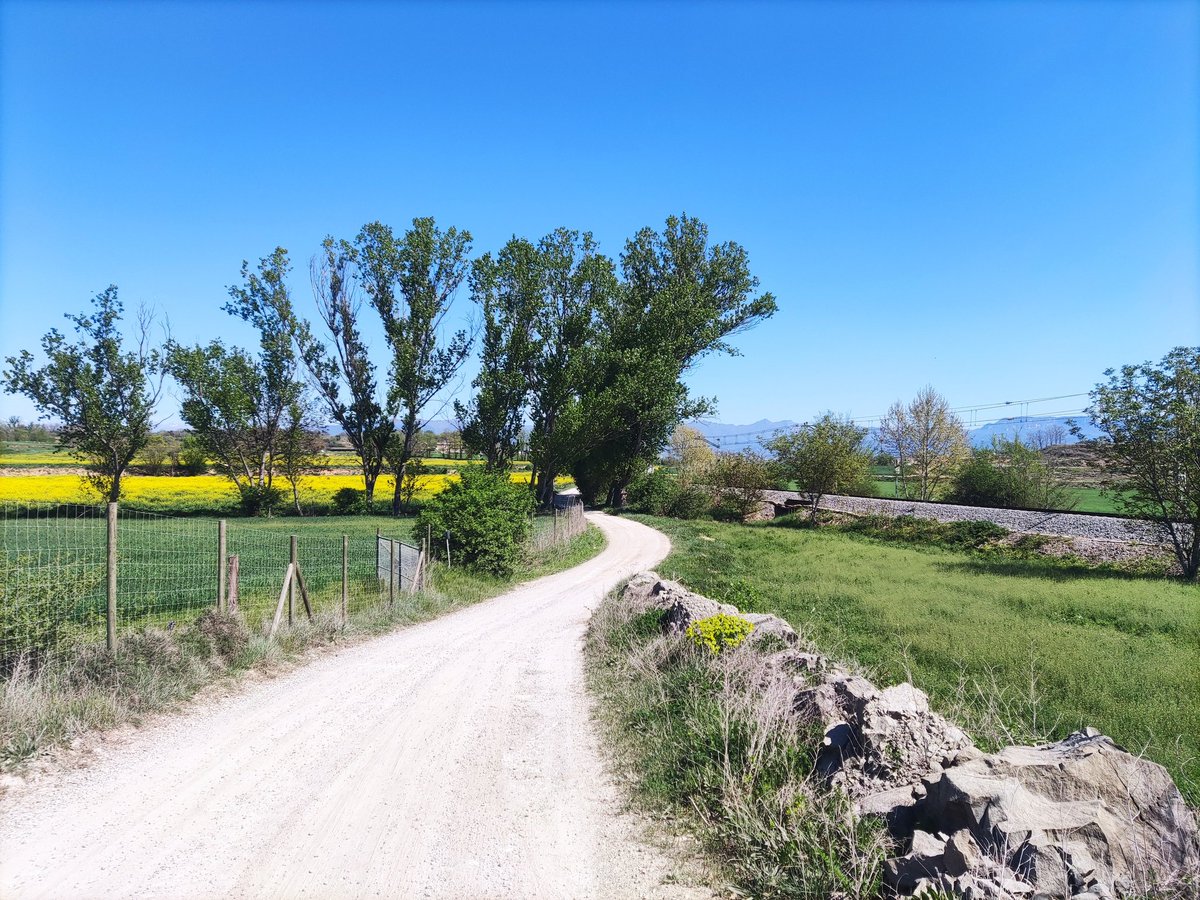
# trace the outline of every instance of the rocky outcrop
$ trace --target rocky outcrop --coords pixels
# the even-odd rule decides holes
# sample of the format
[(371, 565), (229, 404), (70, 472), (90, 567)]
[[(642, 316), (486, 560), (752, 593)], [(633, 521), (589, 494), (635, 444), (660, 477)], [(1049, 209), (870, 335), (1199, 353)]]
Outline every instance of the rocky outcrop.
[[(933, 875), (987, 877), (1016, 897), (1021, 886), (1054, 896), (1126, 896), (1146, 894), (1158, 884), (1176, 882), (1183, 877), (1200, 875), (1200, 846), (1195, 821), (1165, 768), (1128, 752), (1092, 728), (1050, 745), (1007, 747), (997, 753), (978, 756), (929, 775), (923, 781), (925, 795), (917, 810), (917, 821), (925, 830), (952, 835), (940, 861), (935, 861)], [(913, 880), (915, 858), (912, 852), (889, 865), (889, 876), (895, 888), (919, 887), (920, 878)], [(922, 849), (922, 867), (928, 854)]]
[[(815, 767), (832, 788), (846, 791), (860, 816), (880, 816), (905, 852), (887, 862), (884, 875), (888, 889), (905, 896), (937, 891), (974, 900), (1044, 900), (1063, 897), (1078, 900), (1156, 896), (1168, 885), (1176, 897), (1200, 898), (1200, 837), (1195, 819), (1165, 768), (1128, 752), (1092, 728), (1041, 746), (1012, 746), (988, 755), (975, 747), (963, 731), (930, 708), (927, 695), (907, 682), (882, 689), (813, 651), (794, 646), (780, 651), (775, 641), (767, 668), (794, 689), (793, 714), (821, 726), (824, 736)], [(633, 578), (623, 596), (637, 611), (662, 610), (660, 622), (665, 632), (684, 631), (691, 622), (719, 613), (741, 616), (756, 625), (752, 638), (774, 634), (788, 646), (799, 643), (794, 629), (774, 616), (744, 614), (648, 573)], [(755, 639), (742, 645), (752, 653)]]
[(640, 612), (656, 609), (662, 610), (660, 624), (665, 632), (684, 632), (693, 622), (719, 614), (739, 616), (755, 626), (747, 643), (753, 644), (772, 634), (785, 644), (795, 644), (799, 637), (789, 624), (774, 615), (762, 614), (741, 614), (735, 606), (719, 603), (690, 591), (677, 582), (662, 579), (652, 572), (636, 575), (627, 585), (624, 595), (625, 600)]

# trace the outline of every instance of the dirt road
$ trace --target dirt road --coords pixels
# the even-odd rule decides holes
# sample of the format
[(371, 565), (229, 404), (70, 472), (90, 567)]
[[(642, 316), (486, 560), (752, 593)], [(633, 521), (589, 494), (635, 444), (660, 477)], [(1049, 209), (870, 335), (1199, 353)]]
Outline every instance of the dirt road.
[(284, 676), (155, 724), (129, 738), (86, 767), (34, 783), (0, 800), (0, 893), (1, 897), (293, 897), (596, 898), (708, 896), (672, 883), (673, 863), (644, 843), (641, 823), (620, 811), (621, 797), (606, 775), (584, 690), (580, 644), (590, 609), (621, 578), (659, 562), (670, 548), (666, 537), (633, 521), (595, 515), (610, 544), (602, 554), (577, 568), (527, 584), (505, 595), (449, 616), (336, 652)]

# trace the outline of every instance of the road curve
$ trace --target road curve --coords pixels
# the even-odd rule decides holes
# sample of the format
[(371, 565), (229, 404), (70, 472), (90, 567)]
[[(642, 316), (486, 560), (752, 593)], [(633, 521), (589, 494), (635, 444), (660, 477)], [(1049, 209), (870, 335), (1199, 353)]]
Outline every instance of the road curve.
[(672, 862), (640, 841), (641, 826), (621, 811), (620, 793), (607, 778), (584, 691), (581, 640), (590, 610), (619, 579), (658, 563), (670, 549), (666, 536), (630, 520), (592, 515), (609, 540), (607, 550), (580, 566), (530, 583), (477, 606), (324, 656), (283, 676), (164, 720), (136, 733), (87, 766), (33, 783), (0, 800), (0, 897), (345, 897), (552, 898), (694, 897), (693, 890), (671, 883)]

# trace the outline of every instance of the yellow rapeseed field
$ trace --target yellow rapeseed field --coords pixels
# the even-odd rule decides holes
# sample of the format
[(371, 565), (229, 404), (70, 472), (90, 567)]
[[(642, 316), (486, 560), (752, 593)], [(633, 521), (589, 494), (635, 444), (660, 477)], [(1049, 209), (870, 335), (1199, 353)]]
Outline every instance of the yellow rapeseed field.
[[(183, 509), (199, 509), (206, 505), (229, 506), (236, 503), (238, 492), (231, 482), (220, 475), (126, 475), (122, 483), (125, 499), (132, 503)], [(0, 475), (0, 500), (22, 500), (47, 503), (94, 503), (98, 499), (80, 475)], [(362, 475), (314, 475), (300, 482), (300, 502), (329, 505), (336, 493), (346, 487), (362, 490)], [(418, 498), (431, 497), (458, 479), (458, 475), (420, 475), (416, 492)], [(395, 479), (383, 474), (376, 483), (376, 499), (389, 499), (394, 490)], [(509, 477), (521, 485), (529, 481), (529, 472), (515, 472)], [(288, 494), (292, 488), (286, 479), (275, 479), (275, 485)]]
[[(220, 476), (151, 476), (129, 475), (123, 479), (124, 497), (127, 501), (155, 506), (196, 509), (210, 503), (220, 508), (236, 504), (237, 492), (230, 480)], [(0, 475), (0, 500), (63, 503), (95, 503), (97, 498), (79, 475)], [(362, 476), (350, 475), (320, 475), (307, 478), (301, 483), (301, 502), (330, 504), (335, 494), (343, 488), (364, 489)], [(440, 492), (456, 475), (433, 474), (419, 477), (417, 497), (426, 498)], [(376, 499), (390, 498), (394, 489), (394, 478), (381, 475), (376, 486)], [(513, 482), (524, 483), (529, 482), (529, 473), (512, 473)], [(290, 493), (290, 484), (284, 479), (276, 479), (275, 485)]]

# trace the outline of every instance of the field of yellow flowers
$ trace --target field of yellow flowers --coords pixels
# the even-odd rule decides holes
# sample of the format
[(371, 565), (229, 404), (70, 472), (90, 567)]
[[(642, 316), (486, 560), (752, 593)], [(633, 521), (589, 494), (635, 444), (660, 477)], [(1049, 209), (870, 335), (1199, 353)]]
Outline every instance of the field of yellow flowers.
[[(193, 512), (229, 510), (237, 506), (238, 492), (227, 478), (213, 475), (193, 476), (159, 476), (127, 475), (123, 481), (123, 500), (131, 506), (150, 509)], [(99, 499), (79, 474), (8, 474), (0, 477), (0, 501), (63, 503), (94, 503)], [(355, 475), (326, 474), (305, 478), (300, 484), (300, 499), (303, 506), (330, 507), (337, 491), (347, 488), (363, 490), (363, 477)], [(432, 474), (419, 477), (416, 499), (427, 499), (444, 489), (458, 475)], [(394, 489), (394, 478), (382, 475), (376, 485), (376, 500), (390, 500)], [(290, 506), (290, 484), (284, 479), (276, 479), (275, 485), (287, 493), (286, 502)], [(528, 482), (530, 473), (513, 473), (511, 477), (514, 482)]]

